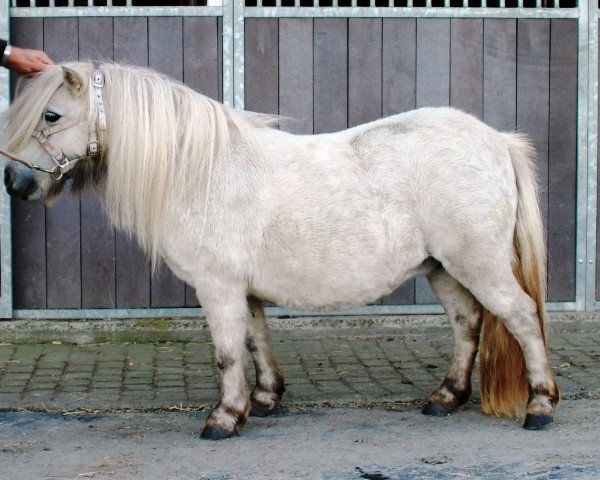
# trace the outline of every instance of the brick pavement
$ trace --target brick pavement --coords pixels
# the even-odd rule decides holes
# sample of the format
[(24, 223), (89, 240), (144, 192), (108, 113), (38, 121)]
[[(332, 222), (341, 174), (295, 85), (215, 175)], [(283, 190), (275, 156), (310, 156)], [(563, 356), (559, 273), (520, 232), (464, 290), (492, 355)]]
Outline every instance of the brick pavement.
[[(218, 371), (215, 365), (208, 333), (202, 328), (191, 338), (171, 341), (149, 341), (130, 335), (128, 342), (75, 344), (64, 340), (44, 343), (9, 342), (0, 344), (0, 409), (67, 410), (85, 409), (96, 410), (126, 409), (131, 410), (191, 408), (202, 409), (213, 405), (218, 397)], [(424, 401), (445, 376), (452, 348), (450, 329), (437, 327), (412, 328), (375, 326), (371, 328), (300, 329), (292, 332), (278, 331), (273, 332), (273, 348), (286, 378), (287, 390), (283, 404), (289, 406), (325, 403), (335, 405), (382, 403), (399, 407)], [(565, 398), (600, 398), (600, 323), (551, 323), (550, 330), (550, 360)], [(252, 383), (253, 373), (249, 364), (248, 377)]]

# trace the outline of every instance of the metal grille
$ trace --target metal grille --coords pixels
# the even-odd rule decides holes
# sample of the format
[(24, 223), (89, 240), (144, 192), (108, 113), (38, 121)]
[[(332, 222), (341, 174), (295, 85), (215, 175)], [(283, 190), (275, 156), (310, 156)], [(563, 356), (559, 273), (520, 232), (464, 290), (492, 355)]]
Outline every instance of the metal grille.
[(334, 7), (359, 8), (363, 7), (372, 8), (483, 8), (532, 8), (577, 8), (577, 0), (246, 0), (245, 6), (250, 7)]
[[(284, 7), (365, 8), (505, 8), (509, 9), (520, 8), (540, 9), (567, 8), (577, 8), (577, 0), (246, 0), (244, 4), (248, 7)], [(12, 0), (10, 5), (14, 8), (75, 7), (174, 7), (219, 6), (223, 4), (222, 0), (181, 0), (177, 1), (155, 0)]]
[(156, 0), (12, 0), (11, 4), (13, 8), (51, 7), (150, 7), (169, 7), (192, 6), (218, 6), (222, 5), (222, 0), (182, 0), (178, 1)]

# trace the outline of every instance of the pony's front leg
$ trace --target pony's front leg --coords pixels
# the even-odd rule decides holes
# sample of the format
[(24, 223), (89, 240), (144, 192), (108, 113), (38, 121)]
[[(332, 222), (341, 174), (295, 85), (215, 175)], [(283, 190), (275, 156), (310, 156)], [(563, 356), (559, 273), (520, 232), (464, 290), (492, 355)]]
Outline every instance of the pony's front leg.
[(245, 295), (240, 298), (230, 293), (219, 298), (223, 305), (213, 302), (199, 295), (204, 309), (212, 338), (217, 365), (221, 372), (221, 393), (219, 405), (207, 418), (205, 427), (201, 434), (202, 438), (217, 440), (228, 438), (239, 433), (239, 427), (243, 426), (248, 416), (250, 403), (244, 371), (246, 328), (249, 315)]
[(263, 301), (249, 296), (248, 301), (251, 317), (248, 327), (246, 344), (254, 362), (256, 374), (256, 384), (251, 394), (251, 407), (250, 416), (266, 416), (274, 411), (285, 390), (284, 377), (277, 364), (271, 348), (267, 324), (264, 315)]

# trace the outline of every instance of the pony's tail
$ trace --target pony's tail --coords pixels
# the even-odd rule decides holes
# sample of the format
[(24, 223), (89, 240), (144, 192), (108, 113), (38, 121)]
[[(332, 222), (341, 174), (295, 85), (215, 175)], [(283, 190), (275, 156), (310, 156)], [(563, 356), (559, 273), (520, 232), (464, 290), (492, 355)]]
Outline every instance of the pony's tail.
[[(513, 266), (513, 271), (520, 285), (536, 304), (540, 327), (545, 344), (546, 253), (543, 222), (539, 205), (538, 192), (533, 161), (535, 153), (531, 143), (523, 136), (515, 134), (504, 134), (515, 173), (518, 193), (518, 204), (513, 242), (515, 256)], [(501, 321), (490, 312), (484, 310), (482, 338), (480, 345), (480, 390), (484, 414), (520, 418), (524, 416), (529, 394), (526, 368), (524, 358), (520, 346)]]

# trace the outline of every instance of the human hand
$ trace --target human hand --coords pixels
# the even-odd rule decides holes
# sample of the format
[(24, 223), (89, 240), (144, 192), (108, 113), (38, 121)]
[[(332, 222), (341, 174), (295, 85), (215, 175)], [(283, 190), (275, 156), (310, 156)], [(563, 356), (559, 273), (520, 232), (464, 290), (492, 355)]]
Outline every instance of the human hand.
[(18, 48), (18, 47), (11, 46), (11, 51), (5, 66), (22, 74), (27, 74), (36, 73), (45, 70), (54, 65), (54, 62), (50, 59), (46, 53), (40, 50)]

